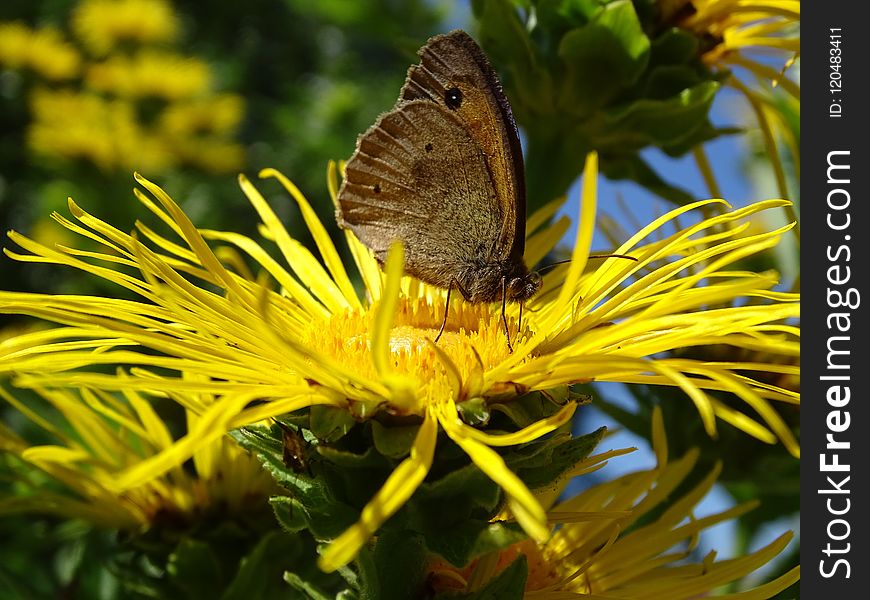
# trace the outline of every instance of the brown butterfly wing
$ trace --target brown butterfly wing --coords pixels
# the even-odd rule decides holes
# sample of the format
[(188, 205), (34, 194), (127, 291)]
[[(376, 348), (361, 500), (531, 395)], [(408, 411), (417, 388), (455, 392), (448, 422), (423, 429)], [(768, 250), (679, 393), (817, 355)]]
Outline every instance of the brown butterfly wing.
[[(433, 102), (455, 113), (484, 153), (487, 167), (494, 183), (498, 209), (504, 216), (493, 260), (521, 261), (524, 253), (525, 231), (525, 185), (522, 152), (516, 125), (507, 99), (495, 72), (479, 45), (464, 31), (456, 30), (450, 33), (433, 37), (419, 52), (421, 63), (410, 67), (406, 81), (401, 91), (399, 102), (418, 99)], [(450, 91), (457, 89), (462, 95), (458, 106), (451, 102)]]
[(496, 198), (495, 185), (487, 165), (487, 157), (459, 117), (450, 110), (428, 100), (402, 101), (394, 110), (384, 114), (360, 139), (357, 150), (346, 165), (345, 179), (339, 192), (339, 224), (348, 228), (383, 261), (391, 242), (396, 239), (404, 241), (406, 271), (422, 280), (443, 287), (450, 287), (458, 274), (473, 258), (491, 256), (497, 252), (504, 214)]

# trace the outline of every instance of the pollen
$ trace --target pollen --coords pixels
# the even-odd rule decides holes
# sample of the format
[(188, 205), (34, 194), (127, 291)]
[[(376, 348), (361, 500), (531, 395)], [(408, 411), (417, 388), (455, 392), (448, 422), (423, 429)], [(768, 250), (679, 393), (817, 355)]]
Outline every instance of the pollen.
[[(510, 354), (500, 308), (494, 305), (469, 303), (459, 299), (451, 299), (444, 331), (436, 344), (435, 340), (444, 319), (444, 300), (436, 293), (433, 299), (421, 297), (403, 297), (399, 300), (389, 338), (391, 366), (395, 374), (408, 377), (413, 385), (429, 388), (429, 399), (445, 398), (460, 401), (476, 395), (473, 382), (481, 380), (483, 373), (504, 361)], [(377, 302), (367, 308), (347, 310), (320, 321), (312, 323), (304, 342), (305, 346), (333, 359), (361, 376), (376, 379), (377, 375), (371, 355), (373, 321), (378, 308)], [(532, 335), (528, 320), (524, 318), (518, 341), (516, 317), (508, 315), (507, 320), (511, 343), (522, 342)], [(458, 386), (451, 386), (448, 369), (458, 376)]]

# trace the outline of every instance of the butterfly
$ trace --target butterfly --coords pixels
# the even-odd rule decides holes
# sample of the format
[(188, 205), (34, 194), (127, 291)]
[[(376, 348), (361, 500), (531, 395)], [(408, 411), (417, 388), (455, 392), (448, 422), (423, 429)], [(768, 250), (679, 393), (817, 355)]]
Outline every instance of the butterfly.
[(523, 259), (526, 223), (524, 166), (518, 133), (508, 100), (484, 52), (466, 32), (457, 30), (433, 37), (418, 51), (420, 63), (411, 66), (395, 107), (381, 115), (358, 139), (356, 150), (346, 164), (345, 177), (338, 194), (337, 221), (341, 227), (351, 230), (382, 264), (393, 240), (400, 240), (405, 248), (404, 271), (422, 281), (448, 290), (444, 314), (436, 343), (445, 330), (451, 291), (458, 290), (468, 303), (502, 302), (501, 316), (509, 347), (512, 351), (505, 309), (507, 301), (525, 302), (541, 289), (541, 275), (528, 269)]

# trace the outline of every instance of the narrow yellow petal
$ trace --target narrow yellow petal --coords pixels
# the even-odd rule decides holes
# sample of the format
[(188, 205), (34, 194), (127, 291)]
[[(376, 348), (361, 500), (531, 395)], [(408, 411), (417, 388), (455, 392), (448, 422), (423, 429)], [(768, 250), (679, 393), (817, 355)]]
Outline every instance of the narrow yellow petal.
[(656, 405), (653, 410), (652, 419), (652, 445), (657, 461), (657, 465), (662, 469), (668, 462), (668, 449), (667, 438), (665, 430), (663, 414), (660, 406)]
[[(456, 425), (462, 428), (463, 436), (477, 441), (488, 446), (500, 447), (527, 443), (541, 438), (568, 422), (575, 412), (577, 405), (573, 402), (566, 405), (555, 414), (537, 421), (513, 433), (491, 434), (485, 432), (463, 424)], [(458, 423), (459, 417), (454, 404), (446, 402), (443, 408), (446, 417)]]
[(350, 303), (310, 251), (303, 245), (291, 237), (270, 206), (247, 178), (239, 175), (239, 184), (251, 203), (255, 207), (267, 230), (278, 246), (288, 266), (297, 274), (300, 279), (333, 314), (350, 307)]
[(386, 285), (376, 311), (371, 333), (371, 352), (373, 363), (378, 374), (383, 377), (392, 373), (391, 361), (390, 336), (394, 321), (398, 302), (404, 262), (404, 250), (401, 243), (396, 241), (390, 247), (385, 265)]
[(202, 415), (195, 428), (189, 431), (187, 435), (180, 439), (172, 446), (140, 462), (102, 482), (106, 488), (119, 494), (158, 476), (188, 459), (201, 447), (212, 442), (225, 435), (228, 430), (228, 422), (240, 409), (256, 398), (256, 394), (228, 398), (215, 403)]
[(594, 232), (597, 198), (598, 156), (593, 152), (587, 155), (583, 175), (583, 180), (580, 203), (580, 210), (577, 223), (577, 236), (575, 242), (570, 265), (562, 287), (553, 306), (559, 307), (566, 306), (574, 294), (581, 275), (585, 269), (591, 245)]
[(264, 169), (259, 174), (261, 178), (270, 177), (276, 178), (287, 191), (291, 194), (298, 204), (304, 220), (332, 277), (348, 302), (355, 308), (361, 308), (361, 305), (339, 255), (328, 233), (311, 206), (296, 186), (282, 174), (274, 169)]
[(486, 445), (467, 436), (465, 429), (458, 425), (448, 412), (438, 417), (447, 435), (462, 448), (478, 468), (503, 489), (507, 497), (509, 508), (519, 524), (532, 538), (539, 542), (545, 541), (550, 535), (545, 511), (520, 478), (511, 471), (500, 456)]

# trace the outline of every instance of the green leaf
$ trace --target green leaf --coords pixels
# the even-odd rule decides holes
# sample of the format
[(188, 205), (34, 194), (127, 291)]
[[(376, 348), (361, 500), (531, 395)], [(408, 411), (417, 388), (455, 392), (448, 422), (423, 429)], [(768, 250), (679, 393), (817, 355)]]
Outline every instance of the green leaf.
[(541, 206), (564, 194), (572, 182), (578, 175), (587, 153), (594, 149), (589, 134), (584, 130), (586, 123), (581, 124), (565, 115), (536, 118), (534, 122), (526, 124), (527, 141), (526, 164), (528, 199), (530, 206)]
[(644, 71), (648, 62), (650, 44), (641, 27), (631, 2), (626, 0), (609, 3), (593, 20), (590, 24), (570, 31), (562, 38), (559, 48), (559, 55), (565, 63), (566, 74), (559, 100), (559, 107), (566, 112), (576, 115), (586, 115), (601, 107), (634, 84)]
[(479, 41), (495, 64), (504, 66), (508, 71), (505, 81), (506, 85), (511, 92), (512, 108), (521, 112), (526, 108), (548, 112), (552, 110), (554, 103), (553, 85), (549, 72), (541, 66), (535, 47), (529, 38), (524, 25), (520, 20), (515, 9), (508, 0), (472, 0), (472, 9), (479, 22), (478, 33)]
[(515, 523), (493, 523), (489, 521), (469, 518), (452, 527), (430, 527), (424, 530), (424, 539), (428, 549), (456, 567), (465, 567), (474, 559), (489, 553), (502, 550), (529, 537)]
[(641, 99), (627, 105), (607, 111), (604, 126), (621, 131), (631, 131), (637, 136), (642, 136), (657, 145), (666, 145), (680, 142), (706, 123), (708, 113), (714, 97), (720, 86), (715, 81), (707, 81), (682, 92), (676, 96), (665, 100)]
[(535, 5), (535, 14), (537, 18), (537, 27), (548, 32), (559, 33), (566, 29), (584, 25), (588, 23), (602, 8), (600, 0), (536, 0)]
[(305, 580), (300, 576), (291, 572), (285, 572), (283, 576), (285, 582), (289, 584), (294, 589), (306, 595), (306, 597), (312, 600), (333, 600), (335, 596), (326, 594), (313, 584)]
[(365, 553), (371, 552), (371, 557), (366, 561), (368, 568), (360, 570), (363, 597), (391, 600), (402, 600), (419, 597), (423, 588), (425, 576), (424, 569), (427, 557), (422, 539), (419, 535), (411, 531), (386, 531), (378, 535), (373, 551), (366, 549)]
[(305, 526), (316, 539), (334, 539), (359, 519), (359, 511), (347, 505), (330, 498), (325, 500), (321, 503), (311, 503), (311, 497), (306, 503), (296, 498), (285, 496), (276, 496), (269, 499), (276, 518), (283, 528), (290, 532), (300, 531), (300, 518), (304, 521)]
[[(708, 122), (694, 132), (692, 136), (678, 143), (665, 146), (661, 149), (668, 155), (674, 157), (679, 157), (685, 154), (696, 146), (725, 135), (732, 135), (746, 133), (743, 129), (736, 127), (715, 127)], [(765, 270), (763, 268), (758, 270)]]
[(373, 420), (372, 425), (372, 437), (375, 447), (379, 453), (390, 458), (399, 459), (408, 455), (419, 430), (419, 425), (405, 426), (385, 426)]
[(315, 436), (320, 440), (327, 443), (336, 441), (346, 435), (357, 423), (349, 412), (345, 409), (331, 406), (317, 405), (311, 407), (310, 412), (310, 429)]
[(593, 432), (579, 437), (571, 437), (567, 435), (557, 435), (541, 442), (535, 442), (521, 447), (515, 452), (505, 455), (505, 460), (509, 467), (533, 490), (549, 487), (555, 484), (593, 451), (607, 431), (605, 426)]
[(687, 66), (677, 65), (668, 65), (652, 69), (644, 85), (643, 96), (655, 100), (665, 100), (678, 95), (702, 82), (695, 69)]
[(490, 410), (484, 398), (478, 397), (457, 404), (457, 408), (463, 421), (472, 426), (484, 426), (489, 422), (490, 416)]
[(650, 67), (655, 67), (667, 65), (687, 65), (696, 60), (698, 56), (698, 39), (688, 31), (678, 28), (672, 28), (660, 34), (653, 40), (651, 48)]
[(362, 453), (355, 452), (336, 447), (324, 446), (319, 446), (318, 451), (326, 461), (340, 468), (358, 469), (365, 468), (380, 468), (385, 469), (391, 466), (389, 461), (383, 456), (379, 454), (375, 448), (369, 447)]
[(472, 463), (458, 469), (452, 470), (442, 477), (434, 481), (426, 481), (420, 486), (415, 494), (414, 499), (420, 502), (431, 502), (435, 504), (443, 504), (447, 501), (462, 507), (463, 510), (475, 507), (480, 507), (487, 511), (491, 511), (496, 508), (500, 500), (499, 487), (476, 466)]
[(286, 565), (298, 560), (302, 546), (299, 538), (281, 531), (273, 531), (267, 533), (247, 556), (242, 559), (237, 574), (221, 597), (224, 600), (248, 600), (252, 598), (267, 598), (267, 592), (273, 589), (275, 582), (279, 581)]
[(282, 459), (274, 455), (260, 455), (264, 466), (280, 485), (288, 489), (290, 495), (270, 497), (270, 503), (280, 524), (288, 531), (294, 532), (306, 527), (319, 539), (335, 538), (356, 520), (359, 515), (358, 510), (338, 498), (333, 489), (336, 484), (336, 478), (329, 473), (321, 473), (316, 477), (310, 477), (304, 474), (297, 473), (284, 465)]
[(235, 430), (229, 432), (229, 435), (243, 448), (255, 454), (270, 455), (281, 455), (283, 448), (280, 435), (275, 433), (271, 429), (264, 426), (251, 425)]
[(571, 391), (567, 385), (548, 390), (532, 392), (516, 399), (512, 399), (508, 402), (491, 404), (490, 409), (506, 416), (516, 426), (522, 428), (554, 414), (569, 402), (575, 402), (579, 404), (585, 404), (591, 402), (591, 397)]
[(186, 597), (191, 599), (208, 598), (219, 598), (225, 586), (225, 579), (219, 562), (208, 544), (185, 537), (178, 545), (168, 560), (167, 571), (170, 578), (177, 587), (185, 592)]
[(270, 498), (270, 503), (276, 518), (283, 530), (289, 533), (299, 532), (307, 528), (308, 524), (305, 513), (305, 508), (303, 504), (295, 498), (288, 496), (274, 496)]

